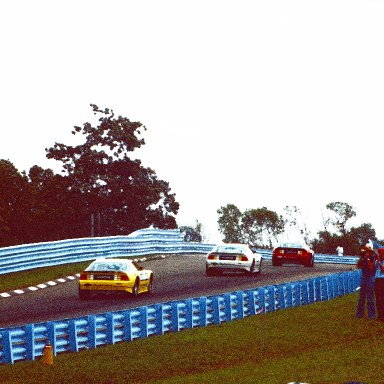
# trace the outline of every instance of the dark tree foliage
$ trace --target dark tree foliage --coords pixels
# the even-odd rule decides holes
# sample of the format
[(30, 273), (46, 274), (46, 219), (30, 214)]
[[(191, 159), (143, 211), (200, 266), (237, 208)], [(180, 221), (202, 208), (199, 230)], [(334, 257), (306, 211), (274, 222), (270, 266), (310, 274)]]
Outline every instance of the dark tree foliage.
[(84, 143), (74, 146), (56, 143), (52, 148), (46, 150), (48, 158), (63, 162), (63, 175), (56, 174), (50, 169), (44, 169), (36, 165), (31, 168), (28, 174), (20, 173), (9, 160), (0, 160), (0, 247), (26, 243), (95, 236), (124, 235), (141, 228), (145, 228), (152, 225), (157, 228), (170, 229), (177, 227), (175, 216), (180, 208), (167, 182), (158, 179), (153, 169), (143, 167), (140, 161), (132, 159), (128, 156), (131, 152), (145, 144), (140, 135), (146, 129), (140, 122), (133, 122), (121, 116), (117, 117), (109, 109), (101, 110), (95, 105), (91, 105), (94, 114), (98, 117), (96, 127), (87, 122), (82, 127), (74, 126), (73, 135), (80, 135)]
[(71, 188), (70, 178), (55, 174), (51, 169), (44, 169), (35, 165), (29, 170), (29, 175), (31, 194), (31, 215), (35, 224), (31, 229), (31, 235), (35, 241), (50, 241), (71, 238), (79, 238), (89, 236), (89, 216), (85, 208), (84, 203), (80, 194)]
[(30, 237), (29, 230), (32, 223), (30, 215), (29, 194), (29, 189), (28, 180), (25, 174), (20, 174), (13, 164), (8, 160), (0, 160), (0, 246), (8, 246), (28, 242)]
[[(344, 249), (344, 255), (358, 255), (360, 249), (369, 239), (377, 241), (376, 234), (371, 224), (365, 223), (357, 227), (347, 228), (347, 221), (356, 216), (356, 213), (353, 207), (347, 203), (343, 202), (333, 202), (326, 205), (326, 208), (333, 213), (333, 217), (328, 218), (324, 223), (325, 230), (318, 233), (318, 238), (312, 241), (312, 245), (316, 253), (335, 254), (337, 246), (342, 246)], [(332, 228), (336, 229), (336, 233), (330, 232), (327, 228)]]
[(233, 204), (228, 204), (224, 206), (217, 210), (219, 217), (218, 222), (219, 230), (224, 236), (223, 241), (227, 243), (239, 243), (243, 241), (242, 234), (241, 226), (242, 212)]
[(202, 233), (202, 224), (197, 221), (195, 227), (187, 226), (181, 226), (179, 227), (180, 231), (184, 236), (184, 241), (189, 242), (202, 242), (203, 238)]
[(281, 215), (279, 215), (265, 207), (261, 208), (253, 209), (248, 209), (243, 213), (242, 222), (242, 227), (243, 237), (249, 245), (265, 248), (272, 248), (272, 244), (273, 240), (277, 240), (277, 236), (284, 232), (285, 223)]
[(254, 209), (248, 209), (243, 213), (233, 204), (228, 204), (217, 211), (219, 215), (218, 223), (220, 232), (225, 236), (223, 241), (227, 243), (246, 243), (252, 246), (265, 247), (272, 248), (272, 240), (276, 239), (277, 235), (283, 232), (284, 228), (284, 221), (282, 217), (275, 212), (270, 210), (265, 207)]
[(353, 207), (347, 203), (343, 202), (331, 202), (326, 205), (326, 208), (334, 213), (334, 218), (328, 219), (329, 223), (333, 225), (342, 235), (347, 235), (347, 229), (346, 224), (348, 220), (357, 215)]
[(142, 167), (140, 160), (133, 160), (128, 157), (129, 153), (145, 144), (144, 139), (140, 138), (141, 132), (147, 130), (140, 122), (132, 122), (127, 118), (120, 116), (116, 117), (113, 111), (108, 109), (102, 110), (95, 105), (91, 104), (94, 114), (98, 116), (98, 125), (94, 127), (88, 122), (81, 127), (74, 126), (73, 135), (83, 135), (85, 140), (83, 144), (72, 146), (57, 143), (51, 148), (47, 150), (47, 157), (63, 162), (63, 167), (67, 174), (72, 191), (80, 195), (87, 212), (95, 217), (102, 235), (113, 235), (126, 234), (138, 229), (147, 227), (151, 225), (164, 229), (177, 228), (175, 216), (179, 210), (179, 205), (167, 182), (158, 179), (153, 169)]

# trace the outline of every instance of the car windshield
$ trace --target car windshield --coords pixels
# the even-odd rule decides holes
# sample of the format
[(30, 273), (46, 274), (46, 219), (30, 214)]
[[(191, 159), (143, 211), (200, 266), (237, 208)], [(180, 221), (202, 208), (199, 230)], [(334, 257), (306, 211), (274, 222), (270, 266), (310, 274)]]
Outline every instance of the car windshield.
[(134, 269), (134, 268), (131, 264), (119, 262), (110, 262), (101, 261), (97, 262), (93, 262), (86, 270), (87, 271), (125, 271)]
[(215, 251), (215, 252), (222, 253), (237, 253), (244, 252), (244, 248), (239, 246), (227, 245), (223, 246), (218, 246)]
[(306, 246), (302, 244), (296, 243), (286, 243), (282, 244), (278, 247), (285, 248), (306, 248)]

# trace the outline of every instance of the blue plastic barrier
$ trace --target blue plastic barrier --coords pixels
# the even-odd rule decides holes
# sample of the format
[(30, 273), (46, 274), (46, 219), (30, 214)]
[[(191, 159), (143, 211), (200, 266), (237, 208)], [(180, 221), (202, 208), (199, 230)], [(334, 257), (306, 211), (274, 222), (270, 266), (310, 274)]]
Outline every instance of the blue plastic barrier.
[(66, 352), (74, 352), (106, 345), (129, 341), (154, 335), (162, 335), (168, 332), (172, 332), (226, 322), (254, 315), (258, 315), (288, 308), (326, 301), (354, 292), (360, 284), (361, 270), (355, 270), (293, 282), (211, 296), (195, 298), (150, 305), (132, 309), (63, 320), (0, 329), (0, 364), (13, 364), (18, 361), (33, 360), (41, 356), (45, 345), (49, 342), (52, 347), (54, 355)]
[(73, 239), (60, 241), (31, 244), (0, 248), (0, 275), (6, 273), (17, 272), (30, 269), (78, 262), (92, 260), (99, 257), (135, 257), (158, 254), (207, 253), (213, 248), (214, 244), (184, 242), (183, 237), (178, 230), (143, 229), (126, 236)]
[[(178, 230), (143, 229), (126, 236), (74, 239), (51, 242), (24, 245), (0, 248), (0, 274), (23, 271), (24, 270), (92, 260), (99, 257), (136, 257), (159, 254), (173, 254), (208, 253), (216, 244), (184, 242), (183, 237)], [(315, 254), (315, 263), (356, 264), (358, 257)], [(256, 251), (262, 254), (263, 258), (272, 259), (272, 252), (268, 250), (257, 249)]]

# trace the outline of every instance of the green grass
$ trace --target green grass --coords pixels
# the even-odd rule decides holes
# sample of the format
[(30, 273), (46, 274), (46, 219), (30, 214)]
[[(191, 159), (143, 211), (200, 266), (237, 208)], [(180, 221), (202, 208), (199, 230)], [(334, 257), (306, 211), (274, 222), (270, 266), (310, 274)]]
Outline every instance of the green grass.
[(332, 301), (284, 310), (262, 316), (255, 316), (231, 322), (143, 339), (76, 353), (64, 353), (56, 356), (52, 366), (44, 367), (39, 360), (32, 362), (19, 362), (14, 365), (0, 366), (0, 380), (1, 384), (70, 383), (108, 384), (145, 383), (239, 383), (282, 384), (295, 381), (313, 384), (338, 383), (349, 381), (359, 381), (371, 384), (384, 383), (383, 370), (384, 342), (384, 324), (366, 319), (356, 319), (354, 315), (357, 298), (356, 293)]
[(85, 262), (61, 265), (48, 268), (40, 268), (0, 275), (0, 293), (9, 291), (15, 289), (24, 288), (59, 278), (77, 273), (79, 273), (90, 264), (90, 260)]

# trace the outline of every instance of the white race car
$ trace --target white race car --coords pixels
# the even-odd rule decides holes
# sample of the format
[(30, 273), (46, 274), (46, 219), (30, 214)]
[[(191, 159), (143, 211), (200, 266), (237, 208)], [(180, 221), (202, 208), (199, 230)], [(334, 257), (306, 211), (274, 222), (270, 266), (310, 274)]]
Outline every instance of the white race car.
[(244, 244), (238, 244), (235, 243), (231, 244), (223, 244), (215, 246), (206, 256), (206, 274), (209, 276), (219, 273), (228, 272), (244, 272), (252, 274), (259, 273), (261, 272), (262, 255), (258, 253), (254, 253), (248, 245)]

